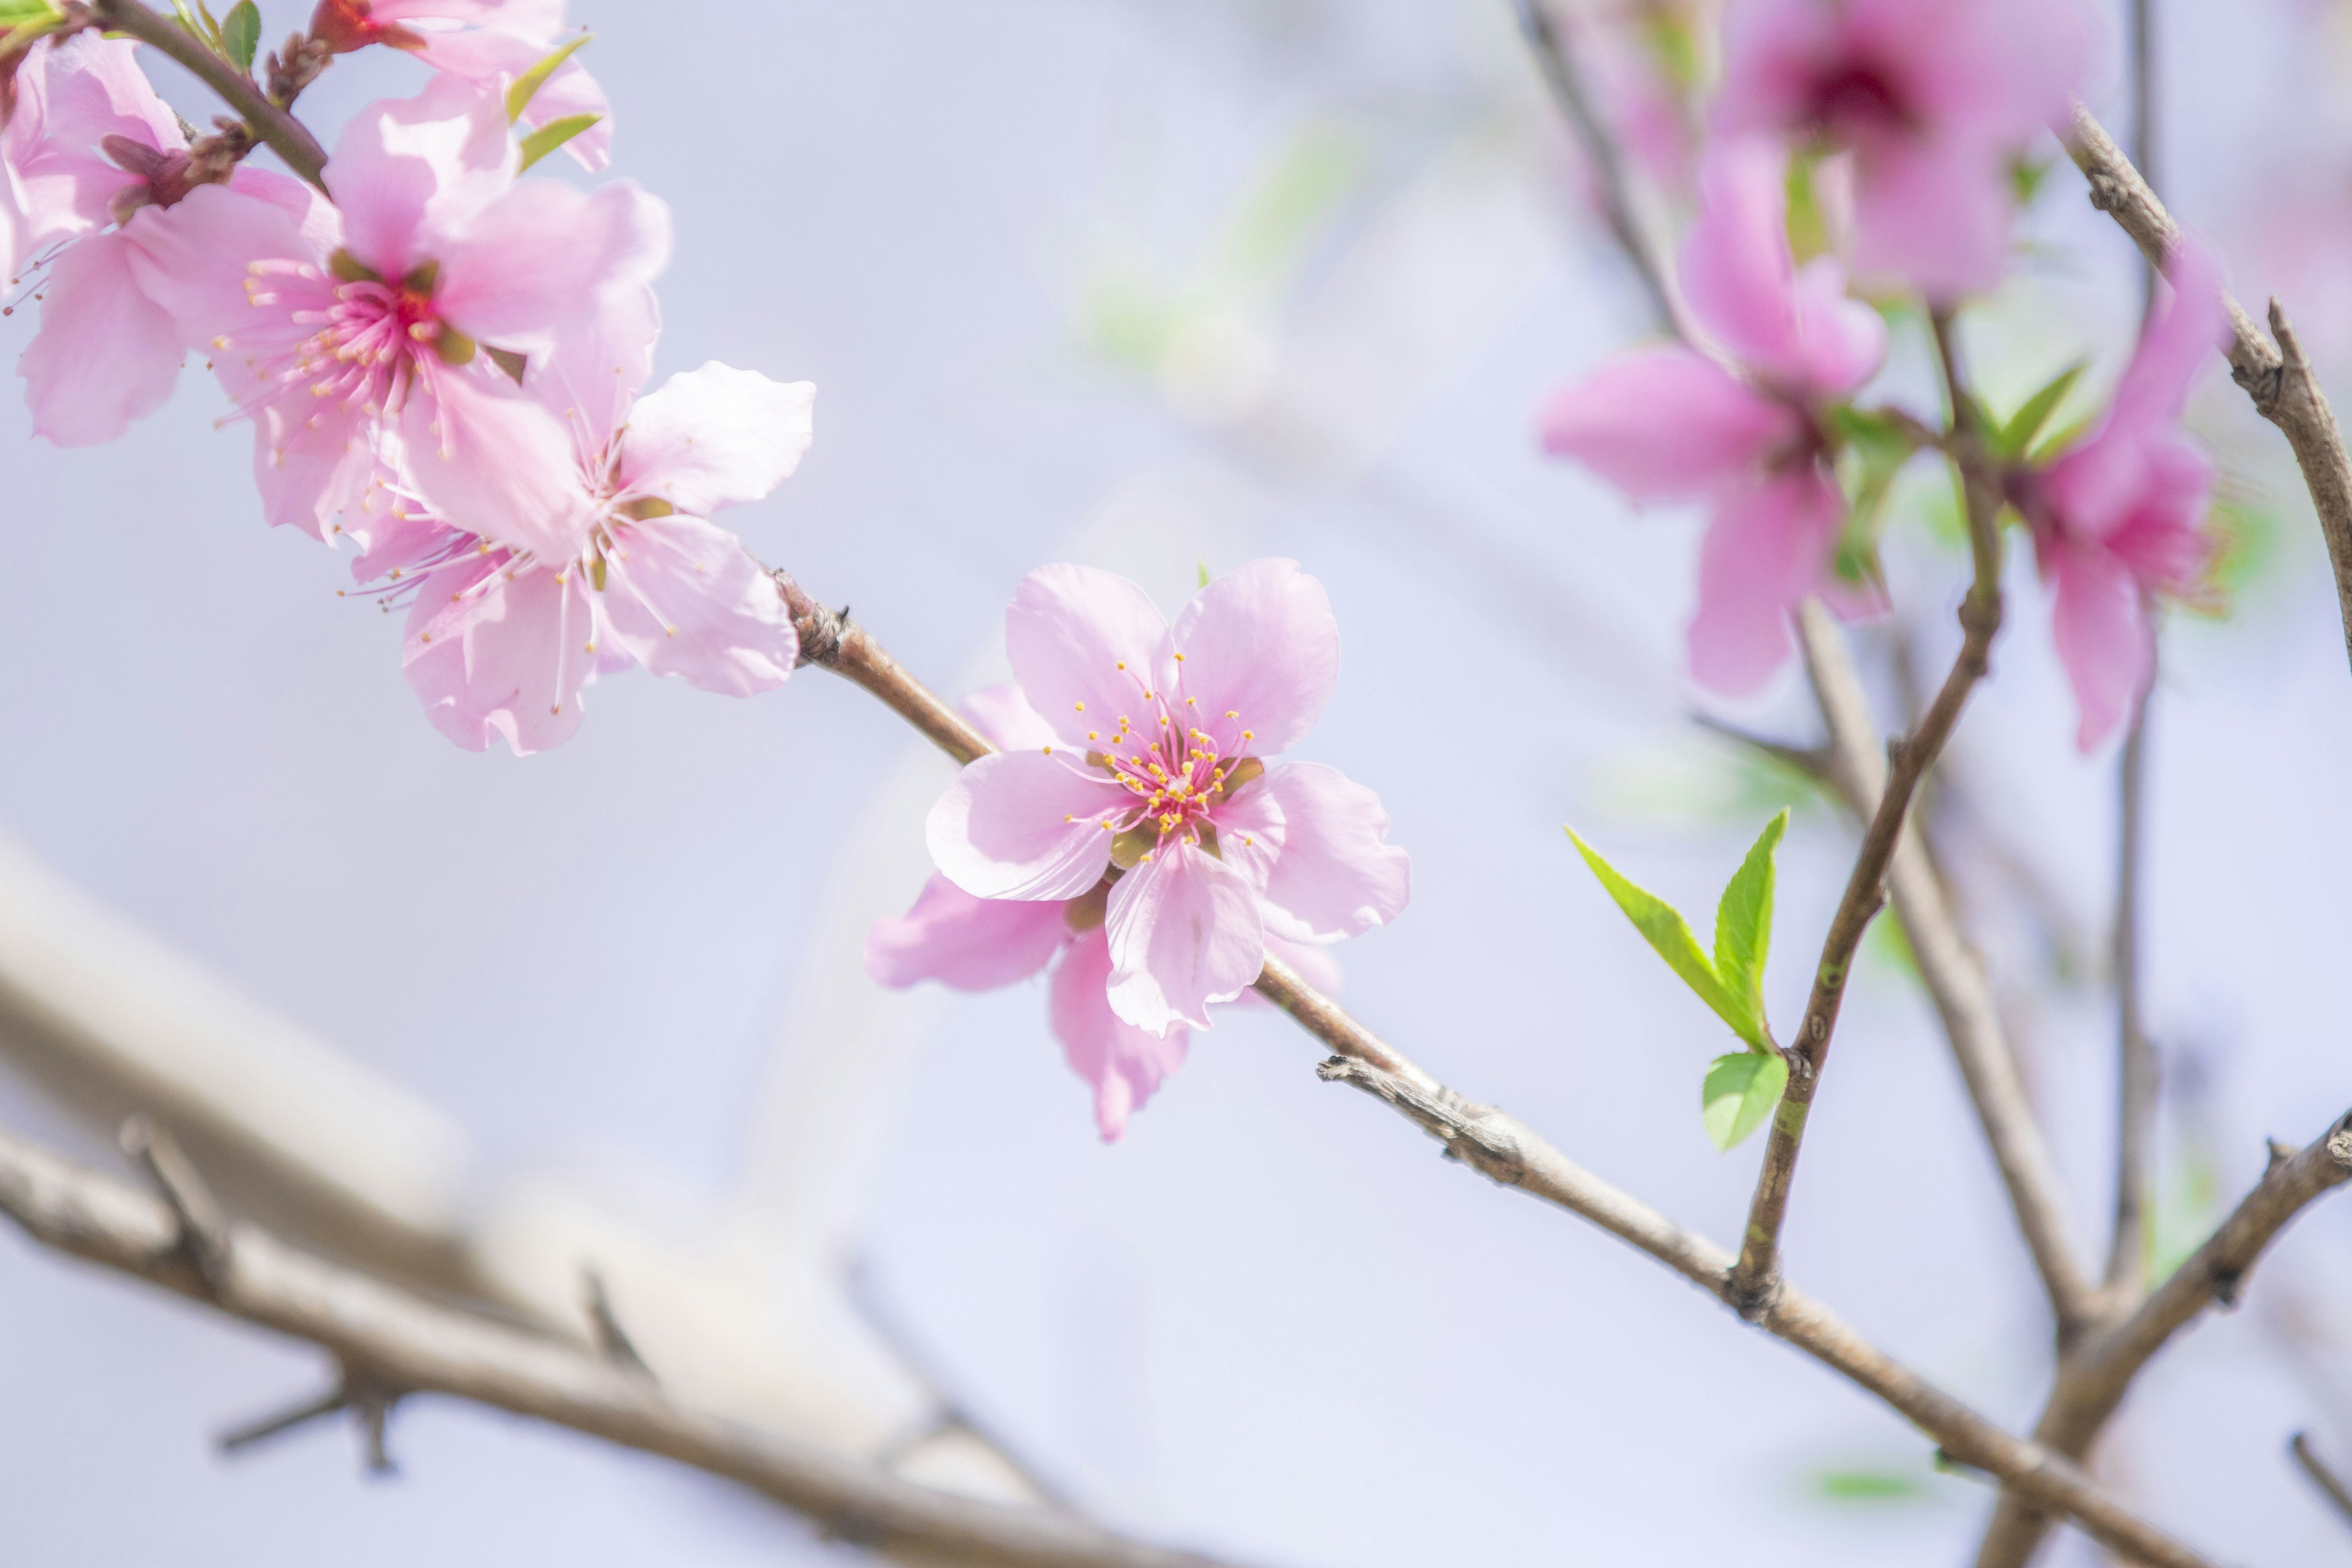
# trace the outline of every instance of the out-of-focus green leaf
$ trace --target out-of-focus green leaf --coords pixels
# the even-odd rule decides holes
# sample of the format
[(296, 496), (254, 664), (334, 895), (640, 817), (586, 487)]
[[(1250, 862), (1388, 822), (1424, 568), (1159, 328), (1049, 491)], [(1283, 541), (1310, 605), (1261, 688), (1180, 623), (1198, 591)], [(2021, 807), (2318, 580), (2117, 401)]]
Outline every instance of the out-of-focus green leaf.
[(2086, 362), (2079, 361), (2063, 370), (2026, 399), (2006, 422), (1989, 429), (1988, 444), (1997, 457), (2018, 458), (2027, 451), (2086, 369)]
[(1833, 248), (1833, 237), (1815, 188), (1814, 174), (1818, 160), (1806, 154), (1791, 158), (1786, 179), (1787, 205), (1786, 227), (1793, 256), (1800, 265)]
[(1760, 980), (1769, 956), (1776, 879), (1775, 854), (1788, 826), (1789, 812), (1785, 809), (1769, 820), (1723, 891), (1716, 917), (1714, 966), (1719, 982), (1749, 1017), (1761, 1018)]
[(59, 15), (49, 0), (0, 0), (0, 30), (12, 30), (20, 26), (59, 19)]
[(592, 35), (583, 33), (569, 40), (536, 62), (509, 84), (505, 96), (505, 105), (510, 124), (519, 120), (529, 104), (547, 80), (571, 56), (592, 40)]
[(1204, 588), (1212, 582), (1212, 574), (1203, 556), (1197, 561), (1198, 586)]
[(237, 0), (221, 24), (221, 47), (226, 58), (242, 72), (249, 73), (257, 49), (260, 31), (260, 18), (254, 0)]
[(2019, 157), (2011, 162), (2009, 171), (2011, 187), (2018, 207), (2024, 208), (2032, 205), (2053, 166), (2052, 160), (2044, 158)]
[(1906, 1502), (1924, 1500), (1930, 1495), (1930, 1484), (1926, 1477), (1888, 1470), (1860, 1468), (1841, 1468), (1823, 1470), (1811, 1478), (1811, 1489), (1819, 1498), (1836, 1502)]
[(518, 170), (526, 170), (570, 140), (598, 122), (602, 115), (589, 113), (564, 117), (547, 122), (520, 139), (521, 159)]
[(1570, 828), (1567, 831), (1576, 848), (1620, 909), (1667, 965), (1743, 1040), (1761, 1045), (1761, 1032), (1758, 1020), (1727, 990), (1684, 917), (1672, 906), (1623, 877)]
[(1788, 1080), (1788, 1065), (1778, 1053), (1757, 1049), (1728, 1054), (1715, 1059), (1704, 1076), (1702, 1092), (1703, 1121), (1709, 1138), (1718, 1151), (1727, 1151), (1746, 1139), (1769, 1117), (1780, 1100)]

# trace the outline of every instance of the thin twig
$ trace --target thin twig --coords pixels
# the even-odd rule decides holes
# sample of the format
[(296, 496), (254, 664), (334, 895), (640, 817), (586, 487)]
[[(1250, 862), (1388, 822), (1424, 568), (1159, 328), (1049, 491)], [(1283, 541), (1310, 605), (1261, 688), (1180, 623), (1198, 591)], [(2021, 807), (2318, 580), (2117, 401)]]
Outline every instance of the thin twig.
[[(2172, 1337), (2213, 1304), (2234, 1305), (2259, 1258), (2285, 1226), (2316, 1198), (2352, 1179), (2352, 1111), (2311, 1143), (2283, 1161), (2274, 1159), (2262, 1179), (2207, 1241), (2126, 1318), (2090, 1337), (2074, 1354), (2062, 1360), (2055, 1385), (2034, 1429), (2035, 1441), (2070, 1459), (2080, 1460), (2120, 1405), (2137, 1376)], [(2051, 1522), (2045, 1511), (2012, 1488), (2005, 1492), (1977, 1557), (1978, 1568), (2023, 1568)]]
[(131, 36), (150, 45), (182, 65), (224, 100), (296, 174), (322, 191), (327, 153), (299, 121), (271, 102), (250, 78), (171, 19), (133, 0), (89, 0), (84, 9), (101, 27)]
[(1553, 100), (1577, 136), (1597, 182), (1603, 215), (1617, 243), (1639, 278), (1659, 325), (1683, 336), (1680, 317), (1664, 266), (1653, 248), (1632, 203), (1623, 153), (1593, 104), (1568, 36), (1552, 19), (1543, 0), (1513, 0), (1519, 26)]
[(967, 763), (994, 749), (960, 715), (908, 673), (843, 611), (833, 611), (812, 599), (783, 569), (770, 573), (791, 613), (799, 639), (799, 662), (825, 668), (867, 690), (960, 763)]
[[(2352, 464), (2335, 417), (2283, 310), (2274, 299), (2268, 309), (2274, 345), (2234, 300), (2225, 300), (2233, 334), (2226, 352), (2235, 382), (2249, 394), (2258, 413), (2279, 427), (2289, 442), (2307, 485), (2328, 549), (2344, 625), (2348, 659), (2352, 658)], [(2088, 179), (2092, 205), (2111, 214), (2152, 264), (2161, 266), (2181, 241), (2179, 226), (2097, 121), (2079, 102), (2074, 105), (2065, 140), (2071, 155)]]
[(2137, 698), (2118, 763), (2118, 812), (2117, 869), (2111, 961), (2117, 1011), (2117, 1126), (2114, 1223), (2105, 1280), (2111, 1310), (2123, 1310), (2137, 1303), (2145, 1285), (2147, 1264), (2146, 1215), (2151, 1148), (2158, 1090), (2158, 1065), (2141, 1015), (2140, 914), (2144, 829), (2147, 726), (2153, 696), (2153, 681)]
[(163, 1200), (0, 1133), (0, 1207), (38, 1242), (204, 1301), (226, 1313), (323, 1347), (345, 1367), (348, 1401), (360, 1418), (371, 1468), (391, 1464), (381, 1445), (385, 1416), (394, 1400), (409, 1393), (444, 1394), (571, 1428), (740, 1482), (803, 1512), (834, 1535), (920, 1560), (1000, 1568), (1214, 1568), (1209, 1559), (1122, 1539), (1070, 1514), (961, 1497), (903, 1479), (864, 1462), (750, 1429), (677, 1404), (656, 1384), (583, 1349), (440, 1304), (288, 1246), (252, 1226), (233, 1226), (236, 1264), (226, 1288), (215, 1294), (180, 1251), (180, 1223)]
[[(2152, 0), (2129, 0), (2129, 22), (2132, 47), (2132, 158), (2150, 191), (2161, 188), (2157, 162), (2156, 132), (2158, 118), (2156, 38)], [(2153, 261), (2143, 261), (2143, 319), (2154, 310), (2157, 268)]]
[(142, 1114), (126, 1119), (118, 1134), (121, 1148), (139, 1163), (170, 1208), (177, 1226), (179, 1248), (209, 1289), (217, 1292), (226, 1288), (231, 1253), (226, 1215), (194, 1166), (162, 1126)]
[(2308, 1439), (2308, 1433), (2297, 1432), (2291, 1438), (2289, 1447), (2292, 1458), (2336, 1510), (2341, 1522), (2352, 1526), (2352, 1490), (2318, 1457)]

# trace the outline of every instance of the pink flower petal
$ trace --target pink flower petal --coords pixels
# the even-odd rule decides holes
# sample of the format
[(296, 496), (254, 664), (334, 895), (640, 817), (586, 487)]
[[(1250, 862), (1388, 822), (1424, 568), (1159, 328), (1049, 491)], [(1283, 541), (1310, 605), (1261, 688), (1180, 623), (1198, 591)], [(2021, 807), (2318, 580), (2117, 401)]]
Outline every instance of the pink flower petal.
[(608, 292), (589, 321), (560, 337), (553, 351), (526, 372), (526, 385), (578, 432), (583, 451), (607, 452), (623, 425), (628, 422), (635, 397), (649, 379), (661, 321), (657, 299), (649, 286)]
[(602, 598), (604, 613), (614, 637), (653, 674), (681, 676), (698, 689), (744, 697), (782, 685), (796, 665), (797, 635), (774, 581), (732, 534), (699, 518), (679, 515), (614, 526)]
[(456, 78), (437, 75), (423, 93), (412, 99), (378, 100), (361, 109), (346, 125), (326, 169), (325, 184), (344, 218), (348, 247), (356, 258), (386, 279), (398, 279), (425, 259), (446, 260), (441, 241), (465, 227), (509, 187), (518, 158), (499, 93), (478, 89)]
[(1206, 1027), (1208, 1005), (1232, 999), (1255, 980), (1263, 966), (1265, 936), (1254, 889), (1240, 872), (1183, 840), (1170, 840), (1112, 886), (1106, 925), (1113, 970), (1109, 994), (1112, 1009), (1126, 1022), (1160, 1037), (1183, 1023)]
[(1912, 139), (1860, 151), (1855, 177), (1855, 272), (1865, 279), (1906, 281), (1937, 301), (1949, 301), (1997, 284), (2007, 258), (2011, 202), (2007, 159), (2001, 150), (1969, 137), (1947, 136), (1937, 139)]
[(1681, 280), (1693, 314), (1706, 331), (1741, 361), (1787, 375), (1803, 361), (1793, 305), (1795, 268), (1787, 233), (1787, 154), (1773, 142), (1760, 136), (1721, 141), (1705, 156), (1699, 173), (1699, 212), (1681, 251)]
[(707, 517), (719, 508), (763, 499), (792, 473), (812, 442), (813, 383), (779, 384), (756, 372), (738, 370), (712, 360), (693, 372), (673, 375), (658, 391), (636, 403), (622, 439), (619, 478), (627, 494), (658, 497), (682, 511)]
[[(500, 15), (481, 18), (491, 25), (478, 27), (427, 32), (419, 58), (435, 69), (458, 77), (485, 90), (503, 90), (504, 83), (525, 74), (560, 45), (561, 6), (555, 5), (552, 25), (543, 27), (520, 16)], [(534, 129), (556, 120), (584, 113), (599, 115), (599, 123), (566, 141), (564, 150), (591, 173), (608, 165), (612, 117), (606, 95), (574, 56), (544, 80), (525, 108), (521, 123)], [(384, 18), (384, 5), (377, 5), (373, 15)]]
[(1112, 968), (1106, 932), (1099, 929), (1079, 936), (1056, 969), (1051, 982), (1050, 1019), (1072, 1069), (1095, 1087), (1097, 1127), (1106, 1143), (1119, 1139), (1130, 1112), (1142, 1107), (1162, 1081), (1182, 1066), (1190, 1034), (1181, 1024), (1158, 1036), (1124, 1022), (1112, 1010), (1106, 994)]
[(1112, 835), (1100, 825), (1104, 816), (1134, 798), (1102, 775), (1072, 765), (1058, 748), (1054, 755), (1030, 751), (992, 753), (966, 766), (929, 815), (926, 837), (936, 866), (960, 887), (977, 897), (1025, 900), (1072, 900), (1092, 889), (1108, 865)]
[(464, 367), (441, 366), (427, 357), (415, 362), (423, 374), (401, 411), (400, 436), (404, 466), (420, 496), (444, 521), (501, 544), (529, 550), (547, 563), (568, 561), (576, 553), (593, 520), (579, 476), (579, 460), (572, 437), (556, 417), (482, 358)]
[(1810, 465), (1751, 489), (1729, 493), (1720, 506), (1702, 543), (1697, 608), (1687, 636), (1693, 674), (1701, 683), (1729, 695), (1744, 695), (1758, 689), (1784, 662), (1792, 647), (1787, 614), (1827, 576), (1843, 509), (1835, 483)]
[(1025, 576), (1006, 613), (1006, 643), (1013, 671), (1029, 701), (1067, 745), (1081, 749), (1101, 742), (1087, 736), (1112, 733), (1122, 712), (1145, 724), (1140, 696), (1161, 678), (1156, 665), (1168, 627), (1142, 588), (1112, 574), (1077, 565), (1055, 564), (1039, 568)]
[(670, 226), (667, 206), (631, 182), (614, 182), (585, 193), (551, 180), (530, 179), (513, 184), (458, 226), (437, 228), (433, 239), (439, 268), (434, 297), (435, 310), (470, 337), (520, 352), (543, 353), (552, 347), (559, 334), (589, 321), (607, 294), (633, 291), (650, 281), (669, 258)]
[(272, 526), (292, 526), (323, 541), (339, 531), (338, 516), (362, 503), (383, 466), (379, 454), (369, 444), (362, 420), (349, 411), (332, 406), (312, 408), (306, 422), (294, 424), (284, 404), (262, 407), (256, 416), (254, 476), (262, 500), (264, 519)]
[(105, 136), (118, 136), (163, 152), (186, 147), (174, 115), (155, 93), (137, 63), (135, 43), (86, 31), (60, 43), (46, 39), (35, 45), (18, 71), (19, 104), (0, 147), (22, 193), (26, 249), (38, 250), (58, 239), (95, 230), (110, 223), (109, 198), (139, 180), (103, 155), (100, 143)]
[(1541, 415), (1544, 446), (1550, 454), (1575, 458), (1637, 501), (1706, 495), (1757, 466), (1772, 447), (1796, 439), (1801, 427), (1793, 412), (1738, 381), (1713, 361), (1684, 347), (1632, 352), (1608, 362), (1583, 382), (1554, 395)]
[(1055, 902), (980, 899), (965, 892), (943, 876), (934, 874), (904, 918), (878, 920), (869, 932), (865, 952), (868, 973), (883, 985), (900, 989), (929, 978), (961, 991), (983, 991), (1008, 984), (1038, 972), (1072, 936), (1062, 905)]
[(2153, 635), (2147, 617), (2143, 591), (2124, 562), (2103, 549), (2076, 546), (2039, 535), (2044, 574), (2055, 581), (2052, 627), (2057, 654), (2075, 693), (2079, 713), (2077, 746), (2086, 753), (2115, 730), (2152, 674), (2154, 664)]
[(2218, 262), (2203, 244), (2190, 237), (2177, 248), (2168, 267), (2168, 287), (2118, 384), (2105, 427), (2140, 435), (2179, 420), (2191, 385), (2227, 341), (2230, 330)]
[(515, 566), (502, 554), (467, 557), (425, 580), (411, 613), (404, 652), (404, 672), (435, 727), (462, 746), (479, 752), (497, 735), (519, 756), (545, 750), (569, 738), (581, 721), (580, 689), (593, 676), (594, 656), (586, 647), (598, 636), (591, 596), (577, 572), (561, 573), (544, 566)]
[[(119, 232), (89, 237), (68, 247), (52, 266), (38, 331), (18, 359), (18, 372), (26, 378), (35, 432), (60, 446), (89, 445), (114, 439), (134, 420), (162, 405), (171, 394), (184, 353), (173, 319), (139, 289), (130, 261), (131, 243)], [(147, 210), (133, 215), (134, 224), (145, 226), (171, 215)]]
[[(296, 216), (275, 201), (245, 189), (208, 184), (199, 186), (169, 210), (170, 223), (149, 223), (147, 213), (122, 232), (134, 244), (130, 262), (142, 291), (173, 316), (190, 343), (205, 343), (229, 331), (244, 332), (271, 321), (274, 313), (257, 305), (247, 287), (256, 279), (249, 264), (257, 261), (312, 262), (315, 258)], [(222, 362), (216, 366), (233, 396), (242, 397), (254, 389), (241, 359)], [(280, 328), (289, 349), (310, 330), (286, 321)]]
[(977, 690), (959, 705), (959, 712), (993, 745), (1003, 751), (1039, 750), (1060, 740), (1052, 728), (1029, 704), (1017, 686), (1006, 684)]
[(1248, 563), (1203, 586), (1179, 614), (1169, 637), (1177, 668), (1171, 711), (1181, 715), (1189, 697), (1202, 720), (1238, 714), (1232, 722), (1251, 731), (1250, 753), (1268, 756), (1289, 749), (1309, 731), (1337, 686), (1339, 656), (1339, 631), (1326, 592), (1317, 579), (1301, 572), (1296, 561), (1269, 557)]
[(1849, 296), (1843, 265), (1832, 256), (1816, 257), (1798, 271), (1793, 302), (1796, 318), (1799, 362), (1792, 367), (1801, 388), (1823, 397), (1838, 397), (1855, 391), (1875, 373), (1885, 359), (1888, 338), (1885, 321), (1869, 303)]
[(1255, 784), (1245, 786), (1215, 813), (1221, 853), (1259, 891), (1266, 932), (1299, 942), (1330, 942), (1386, 923), (1401, 913), (1411, 895), (1411, 864), (1407, 852), (1384, 841), (1390, 820), (1376, 794), (1329, 767), (1315, 763), (1287, 763), (1274, 769)]

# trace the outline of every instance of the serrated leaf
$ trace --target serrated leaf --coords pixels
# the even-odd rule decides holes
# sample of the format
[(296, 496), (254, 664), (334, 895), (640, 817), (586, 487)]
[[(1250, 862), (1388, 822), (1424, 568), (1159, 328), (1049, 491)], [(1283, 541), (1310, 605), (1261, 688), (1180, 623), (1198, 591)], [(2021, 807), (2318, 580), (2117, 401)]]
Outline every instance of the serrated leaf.
[(1760, 1046), (1760, 1031), (1752, 1016), (1727, 993), (1684, 917), (1674, 907), (1627, 879), (1570, 829), (1567, 832), (1576, 848), (1620, 909), (1668, 966), (1741, 1038)]
[(1789, 813), (1785, 808), (1768, 823), (1721, 894), (1716, 921), (1714, 967), (1721, 985), (1755, 1023), (1756, 1035), (1742, 1035), (1752, 1042), (1763, 1033), (1760, 984), (1769, 953), (1776, 875), (1775, 853), (1788, 826)]
[(603, 116), (596, 114), (583, 114), (561, 118), (548, 122), (520, 139), (521, 158), (518, 171), (526, 170), (570, 140), (598, 122)]
[(583, 33), (567, 42), (536, 62), (509, 84), (504, 100), (510, 125), (519, 120), (529, 104), (547, 80), (572, 54), (591, 41), (593, 36)]
[(2013, 457), (2021, 455), (2031, 446), (2086, 368), (2085, 362), (2077, 362), (2063, 370), (2024, 401), (2006, 424), (1992, 432), (1990, 443), (1996, 456)]
[(1703, 1080), (1702, 1100), (1703, 1121), (1708, 1136), (1719, 1152), (1727, 1152), (1748, 1137), (1771, 1113), (1780, 1099), (1788, 1079), (1788, 1065), (1779, 1054), (1759, 1049), (1728, 1054), (1713, 1061)]
[(223, 53), (242, 72), (250, 73), (259, 40), (260, 18), (254, 0), (238, 0), (222, 21), (220, 32)]

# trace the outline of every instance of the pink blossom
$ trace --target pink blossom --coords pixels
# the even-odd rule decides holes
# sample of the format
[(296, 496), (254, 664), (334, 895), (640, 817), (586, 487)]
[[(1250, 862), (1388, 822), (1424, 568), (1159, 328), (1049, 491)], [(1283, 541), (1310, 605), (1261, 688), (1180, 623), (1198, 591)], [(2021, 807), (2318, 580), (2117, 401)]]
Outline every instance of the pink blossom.
[[(428, 66), (488, 93), (502, 92), (507, 82), (521, 77), (564, 43), (563, 0), (320, 0), (310, 32), (340, 54), (379, 44), (415, 54)], [(567, 140), (562, 147), (591, 172), (603, 170), (610, 162), (611, 115), (605, 93), (574, 55), (552, 71), (521, 110), (521, 122), (535, 128), (559, 119), (593, 113), (597, 122)]]
[(1757, 689), (1790, 652), (1787, 613), (1810, 594), (1840, 594), (1832, 567), (1845, 511), (1820, 417), (1822, 404), (1850, 395), (1873, 374), (1885, 353), (1885, 325), (1870, 307), (1846, 297), (1842, 264), (1826, 255), (1797, 268), (1786, 233), (1785, 154), (1765, 141), (1750, 139), (1716, 146), (1700, 168), (1701, 211), (1682, 251), (1682, 278), (1693, 318), (1722, 345), (1738, 372), (1690, 346), (1653, 347), (1624, 353), (1549, 400), (1540, 418), (1546, 449), (1579, 459), (1636, 500), (1704, 499), (1715, 512), (1701, 550), (1698, 603), (1687, 638), (1693, 674), (1706, 685), (1738, 695)]
[(2187, 596), (2198, 591), (2214, 548), (2204, 523), (2214, 476), (2210, 460), (2179, 426), (2189, 385), (2229, 331), (2218, 268), (2209, 253), (2193, 242), (2178, 248), (2168, 269), (2170, 296), (2149, 323), (2105, 415), (2090, 435), (2043, 471), (2025, 476), (2013, 486), (2013, 498), (2032, 525), (2041, 574), (2054, 586), (2053, 630), (2057, 651), (2075, 692), (2079, 710), (2078, 744), (2086, 752), (2110, 733), (2147, 685), (2156, 658), (2149, 603), (2157, 595)]
[(1743, 0), (1727, 18), (1725, 78), (1712, 120), (1718, 134), (1771, 132), (1819, 152), (1849, 152), (1853, 159), (1856, 271), (1866, 279), (1904, 279), (1939, 300), (1990, 287), (2003, 268), (2012, 199), (2009, 168), (2038, 132), (2062, 115), (2088, 60), (2088, 20), (2074, 0)]
[[(1185, 1059), (1191, 1031), (1181, 1021), (1159, 1036), (1122, 1020), (1112, 1009), (1108, 994), (1112, 970), (1106, 920), (1108, 888), (1100, 885), (1079, 898), (1061, 901), (983, 899), (964, 891), (942, 875), (932, 875), (905, 918), (878, 921), (867, 938), (867, 966), (877, 981), (897, 989), (929, 978), (963, 991), (987, 990), (1015, 983), (1055, 964), (1049, 985), (1049, 1020), (1071, 1068), (1093, 1087), (1097, 1130), (1106, 1142), (1119, 1139), (1129, 1118)], [(967, 717), (1001, 750), (1022, 752), (1055, 744), (1055, 732), (1009, 685), (977, 693), (963, 707)], [(1268, 936), (1267, 946), (1327, 992), (1336, 986), (1336, 971), (1321, 951)]]
[(577, 503), (591, 521), (583, 538), (565, 554), (500, 545), (446, 527), (394, 500), (393, 525), (365, 560), (366, 572), (422, 578), (410, 615), (404, 659), (409, 679), (435, 725), (461, 744), (479, 751), (496, 734), (520, 755), (560, 743), (580, 722), (580, 689), (600, 673), (637, 665), (710, 691), (743, 697), (781, 685), (797, 662), (797, 634), (772, 580), (732, 534), (706, 520), (722, 507), (761, 499), (792, 472), (810, 443), (813, 389), (712, 363), (676, 376), (641, 400), (659, 322), (649, 289), (614, 300), (592, 326), (570, 336), (530, 380), (571, 429)]
[(1410, 858), (1383, 841), (1388, 819), (1375, 795), (1320, 764), (1289, 763), (1268, 770), (1263, 759), (1294, 746), (1308, 731), (1337, 682), (1338, 628), (1320, 584), (1287, 560), (1255, 561), (1203, 587), (1170, 627), (1139, 587), (1110, 574), (1068, 564), (1032, 572), (1007, 611), (1007, 647), (1020, 689), (1055, 738), (980, 759), (966, 768), (931, 813), (927, 835), (935, 863), (950, 882), (976, 898), (1061, 902), (1084, 897), (1118, 867), (1105, 912), (1110, 1007), (1123, 1021), (1162, 1039), (1178, 1024), (1206, 1027), (1208, 1005), (1237, 996), (1262, 971), (1269, 934), (1310, 944), (1332, 942), (1393, 919), (1410, 897)]
[[(86, 31), (63, 42), (37, 44), (18, 74), (18, 108), (0, 142), (12, 188), (22, 194), (19, 264), (29, 259), (47, 269), (40, 329), (19, 359), (36, 433), (65, 447), (111, 440), (170, 395), (187, 346), (176, 321), (135, 282), (131, 257), (182, 221), (177, 204), (218, 171), (195, 167), (177, 120), (153, 91), (133, 57), (137, 45)], [(313, 219), (316, 199), (307, 187), (286, 176), (239, 165), (228, 175), (232, 189), (281, 210), (296, 225)]]
[(192, 193), (168, 245), (152, 241), (131, 259), (141, 287), (210, 349), (216, 371), (256, 426), (256, 472), (270, 522), (294, 524), (323, 539), (348, 529), (366, 542), (391, 474), (404, 495), (456, 528), (551, 561), (573, 556), (593, 521), (578, 486), (576, 444), (562, 420), (517, 383), (545, 362), (560, 333), (585, 322), (606, 300), (642, 287), (667, 257), (667, 209), (630, 183), (583, 193), (549, 180), (516, 181), (517, 153), (499, 100), (443, 78), (417, 98), (367, 105), (345, 129), (324, 176), (341, 218), (339, 243), (304, 235), (279, 208), (213, 186)]

